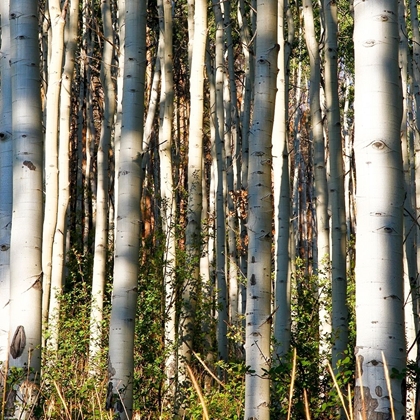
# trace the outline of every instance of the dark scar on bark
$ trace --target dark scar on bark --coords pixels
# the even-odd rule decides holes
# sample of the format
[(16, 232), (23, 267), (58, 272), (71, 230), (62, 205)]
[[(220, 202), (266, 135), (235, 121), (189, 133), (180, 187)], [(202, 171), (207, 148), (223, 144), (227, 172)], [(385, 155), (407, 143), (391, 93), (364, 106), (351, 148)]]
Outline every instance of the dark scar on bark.
[(14, 334), (10, 347), (10, 354), (12, 355), (13, 359), (15, 359), (21, 356), (26, 346), (26, 337), (25, 330), (23, 326), (18, 326)]
[(32, 170), (36, 170), (36, 166), (30, 161), (24, 161), (23, 164), (24, 165), (28, 167), (28, 169)]

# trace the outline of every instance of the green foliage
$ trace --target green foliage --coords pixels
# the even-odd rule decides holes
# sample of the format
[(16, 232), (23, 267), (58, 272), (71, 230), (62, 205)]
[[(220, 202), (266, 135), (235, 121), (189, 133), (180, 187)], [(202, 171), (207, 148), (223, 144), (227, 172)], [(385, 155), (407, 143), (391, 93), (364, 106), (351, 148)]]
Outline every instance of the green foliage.
[[(211, 379), (207, 373), (201, 370), (199, 381), (201, 385), (201, 389), (209, 415), (212, 420), (237, 419), (243, 418), (244, 397), (245, 385), (245, 374), (246, 368), (244, 362), (230, 362), (232, 363), (217, 362), (216, 367), (224, 371), (227, 381), (219, 383)], [(191, 384), (186, 393), (185, 410), (186, 418), (193, 420), (201, 420), (203, 417), (203, 407), (197, 395), (197, 391)]]
[[(316, 276), (308, 274), (303, 260), (297, 259), (293, 280), (292, 303), (292, 332), (291, 347), (297, 351), (295, 375), (293, 379), (293, 396), (291, 402), (291, 419), (305, 419), (305, 410), (308, 409), (312, 419), (333, 419), (338, 418), (342, 403), (328, 366), (329, 362), (326, 354), (321, 354), (319, 346), (319, 312), (318, 289), (324, 278), (328, 277), (329, 264), (324, 264), (324, 272), (320, 273), (321, 279)], [(269, 374), (273, 381), (272, 396), (272, 418), (286, 418), (289, 408), (290, 389), (292, 381), (293, 351), (279, 360), (275, 360)], [(353, 351), (347, 350), (342, 360), (338, 361), (335, 374), (336, 383), (346, 402), (348, 386), (353, 387), (355, 366)], [(349, 275), (349, 283), (350, 329), (349, 349), (353, 348), (354, 336), (354, 317), (353, 300), (354, 282), (353, 276)], [(326, 294), (325, 303), (327, 310), (331, 311), (331, 287), (326, 281), (323, 288)], [(308, 407), (305, 407), (305, 392), (307, 396)]]
[(164, 387), (165, 373), (164, 367), (165, 357), (164, 338), (163, 331), (165, 319), (163, 312), (164, 297), (162, 287), (163, 282), (162, 255), (161, 249), (149, 243), (150, 247), (142, 250), (144, 263), (140, 265), (140, 271), (138, 287), (138, 303), (136, 324), (135, 349), (134, 395), (135, 409), (143, 413), (148, 413), (149, 418), (158, 418), (162, 405), (165, 391)]
[[(62, 295), (60, 299), (59, 336), (59, 346), (57, 352), (46, 348), (43, 352), (41, 395), (43, 401), (44, 413), (45, 418), (64, 419), (74, 418), (81, 419), (93, 418), (103, 413), (107, 382), (106, 365), (106, 358), (107, 346), (105, 339), (101, 344), (103, 352), (95, 363), (96, 375), (89, 374), (89, 351), (91, 295), (89, 286), (82, 282), (71, 291)], [(105, 308), (103, 328), (107, 331), (109, 304)]]

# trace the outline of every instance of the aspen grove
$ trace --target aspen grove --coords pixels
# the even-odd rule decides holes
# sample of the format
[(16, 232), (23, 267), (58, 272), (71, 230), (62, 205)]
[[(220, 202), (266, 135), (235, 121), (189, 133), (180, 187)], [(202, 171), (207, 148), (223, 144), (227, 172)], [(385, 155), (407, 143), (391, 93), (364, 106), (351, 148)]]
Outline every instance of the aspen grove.
[(361, 420), (420, 419), (420, 178), (420, 7), (415, 0), (38, 0), (0, 0), (0, 419), (205, 419), (220, 420), (319, 419)]

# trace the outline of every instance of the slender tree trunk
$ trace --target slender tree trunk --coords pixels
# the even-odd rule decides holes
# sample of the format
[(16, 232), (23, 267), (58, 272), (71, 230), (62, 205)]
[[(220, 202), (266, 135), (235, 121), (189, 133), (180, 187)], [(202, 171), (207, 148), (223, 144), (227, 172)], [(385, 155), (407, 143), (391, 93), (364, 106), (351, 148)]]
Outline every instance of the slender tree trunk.
[(60, 101), (59, 133), (58, 144), (58, 201), (57, 218), (54, 236), (52, 255), (51, 284), (57, 289), (61, 290), (63, 284), (66, 255), (66, 244), (67, 214), (69, 199), (69, 149), (71, 130), (71, 98), (73, 75), (74, 74), (75, 54), (77, 43), (77, 28), (78, 22), (79, 4), (78, 0), (73, 0), (68, 7), (65, 43), (65, 60), (61, 78)]
[(203, 94), (205, 53), (207, 30), (207, 3), (203, 0), (197, 0), (195, 4), (193, 49), (192, 58), (190, 87), (191, 103), (188, 154), (188, 203), (187, 212), (186, 245), (187, 258), (191, 268), (190, 277), (183, 286), (182, 301), (182, 310), (180, 318), (180, 334), (181, 344), (179, 354), (182, 360), (189, 362), (191, 355), (193, 328), (194, 292), (199, 281), (199, 266), (201, 235), (202, 201), (203, 132), (203, 122), (204, 100)]
[(228, 265), (229, 305), (229, 319), (231, 324), (238, 324), (238, 257), (236, 233), (238, 229), (238, 216), (235, 210), (233, 198), (234, 191), (238, 191), (240, 186), (240, 173), (241, 169), (240, 160), (240, 138), (238, 134), (239, 124), (239, 119), (237, 103), (237, 94), (235, 72), (234, 42), (232, 37), (231, 6), (231, 2), (223, 2), (224, 12), (224, 28), (226, 41), (227, 63), (227, 74), (225, 74), (225, 83), (224, 98), (226, 118), (225, 129), (226, 178), (227, 182), (226, 200), (227, 224)]
[(247, 372), (245, 380), (245, 419), (251, 418), (261, 420), (269, 419), (270, 391), (270, 382), (265, 372), (270, 366), (271, 295), (271, 254), (273, 207), (271, 189), (271, 167), (272, 163), (271, 142), (274, 116), (278, 45), (277, 40), (277, 1), (259, 0), (257, 4), (256, 67), (255, 82), (255, 100), (253, 122), (250, 133), (249, 168), (248, 189), (249, 193), (248, 228), (249, 245), (248, 250), (248, 260), (246, 334), (246, 364), (252, 372)]
[(274, 354), (279, 360), (287, 354), (290, 348), (291, 330), (291, 296), (289, 243), (290, 237), (289, 233), (290, 215), (290, 187), (289, 164), (287, 120), (288, 116), (288, 79), (287, 74), (290, 51), (285, 40), (285, 13), (288, 2), (283, 0), (278, 5), (278, 32), (277, 37), (280, 49), (278, 56), (278, 65), (276, 105), (273, 132), (273, 173), (274, 195), (275, 247), (275, 282), (274, 327), (275, 349)]
[(51, 52), (48, 70), (48, 83), (46, 108), (46, 129), (44, 155), (45, 171), (45, 203), (42, 244), (43, 242), (42, 256), (43, 286), (43, 323), (49, 321), (49, 346), (56, 351), (58, 347), (58, 334), (59, 296), (61, 292), (61, 278), (57, 284), (51, 284), (52, 262), (53, 245), (57, 219), (58, 203), (58, 147), (59, 125), (59, 110), (63, 60), (64, 54), (64, 31), (66, 18), (67, 4), (62, 9), (59, 0), (52, 0), (48, 2), (51, 21)]
[(325, 148), (320, 100), (320, 63), (319, 48), (315, 33), (312, 3), (310, 0), (304, 0), (304, 7), (303, 11), (305, 27), (305, 38), (309, 53), (311, 69), (310, 80), (310, 108), (311, 116), (312, 138), (314, 146), (314, 166), (316, 213), (317, 259), (316, 263), (318, 279), (319, 321), (320, 345), (319, 349), (321, 354), (328, 354), (330, 349), (328, 344), (331, 332), (331, 316), (327, 308), (328, 303), (330, 276), (329, 271), (330, 249), (330, 237), (328, 207), (328, 191), (325, 160)]
[(161, 98), (160, 102), (161, 110), (161, 117), (159, 137), (160, 175), (161, 209), (161, 217), (164, 242), (163, 270), (165, 301), (165, 345), (167, 349), (166, 370), (167, 385), (170, 391), (171, 398), (173, 398), (175, 389), (173, 386), (177, 371), (175, 346), (176, 342), (176, 319), (175, 308), (176, 298), (175, 294), (176, 282), (175, 276), (176, 272), (176, 246), (175, 225), (176, 208), (173, 179), (172, 144), (172, 134), (174, 103), (173, 58), (173, 41), (172, 2), (168, 0), (159, 1), (160, 21), (160, 47), (161, 51), (160, 64), (162, 76)]
[[(10, 81), (11, 77), (11, 69), (9, 63), (11, 51), (10, 44), (9, 0), (5, 0), (0, 3), (1, 48), (0, 69), (0, 84), (1, 88), (0, 109), (0, 213), (0, 363), (5, 363), (8, 357), (9, 306), (10, 292), (10, 244), (12, 213), (12, 203), (13, 153), (12, 130), (12, 94)], [(0, 388), (4, 385), (3, 380), (0, 378)]]
[(323, 0), (323, 9), (325, 20), (325, 31), (326, 35), (325, 44), (326, 48), (325, 57), (325, 79), (326, 113), (327, 117), (330, 161), (329, 197), (331, 210), (331, 220), (332, 304), (332, 364), (337, 373), (339, 366), (338, 361), (344, 357), (344, 353), (347, 349), (348, 339), (347, 279), (346, 266), (346, 224), (344, 190), (343, 155), (343, 149), (341, 133), (340, 113), (338, 91), (338, 70), (337, 61), (338, 57), (337, 40), (337, 4), (329, 0)]
[(398, 62), (398, 12), (397, 1), (354, 1), (355, 21), (354, 37), (355, 45), (355, 74), (356, 78), (355, 117), (356, 124), (355, 145), (357, 176), (357, 205), (356, 304), (357, 334), (355, 351), (358, 368), (355, 391), (355, 418), (368, 420), (391, 417), (400, 419), (405, 417), (403, 386), (406, 380), (391, 374), (394, 369), (398, 372), (403, 372), (405, 365), (403, 270), (403, 224), (404, 184), (400, 137), (402, 110), (402, 98)]
[[(414, 113), (414, 146), (415, 153), (414, 162), (415, 167), (414, 171), (416, 188), (414, 201), (416, 210), (416, 220), (418, 220), (420, 213), (420, 132), (418, 128), (420, 120), (420, 39), (419, 20), (417, 4), (416, 0), (409, 0), (410, 14), (410, 19), (412, 35), (412, 56), (411, 60), (412, 80), (411, 88), (412, 92)], [(419, 301), (419, 285), (420, 253), (417, 249), (417, 272), (415, 284), (413, 284), (416, 293), (412, 297), (414, 306), (416, 306), (416, 312), (418, 315), (420, 306)], [(420, 385), (419, 374), (417, 374), (416, 403), (415, 412), (416, 418), (420, 418)], [(420, 348), (419, 341), (417, 338), (417, 355), (416, 357), (417, 365), (420, 366)], [(420, 243), (420, 230), (417, 225), (416, 234), (416, 239), (417, 247)]]
[[(249, 136), (251, 112), (253, 100), (253, 86), (255, 74), (254, 46), (252, 42), (251, 31), (247, 21), (248, 19), (246, 13), (244, 0), (238, 1), (238, 21), (242, 43), (242, 49), (245, 61), (244, 76), (244, 85), (242, 95), (241, 114), (241, 185), (240, 191), (236, 191), (238, 203), (237, 206), (246, 207), (246, 197), (248, 182), (249, 140)], [(241, 274), (243, 278), (247, 278), (247, 239), (246, 216), (246, 211), (239, 210), (239, 214), (240, 224), (239, 228), (240, 240), (240, 247), (239, 266)], [(242, 282), (240, 286), (238, 300), (238, 313), (245, 316), (246, 298), (246, 287)]]
[(130, 0), (126, 0), (126, 26), (122, 126), (120, 158), (117, 173), (118, 190), (114, 266), (114, 284), (113, 284), (109, 342), (109, 377), (107, 407), (115, 409), (115, 414), (121, 419), (132, 419), (134, 353), (134, 330), (136, 314), (138, 271), (140, 236), (140, 204), (144, 103), (144, 81), (146, 57), (145, 43), (146, 15), (146, 3)]
[(37, 2), (21, 0), (10, 0), (11, 54), (10, 58), (12, 91), (13, 179), (13, 209), (10, 262), (11, 272), (10, 319), (10, 348), (9, 367), (23, 368), (30, 373), (24, 380), (25, 386), (21, 383), (16, 384), (14, 414), (17, 418), (28, 418), (37, 394), (35, 383), (39, 381), (40, 365), (42, 281), (42, 243), (43, 193), (42, 120), (40, 91), (38, 10)]
[(102, 0), (101, 5), (101, 14), (103, 25), (104, 42), (103, 46), (101, 72), (101, 83), (104, 95), (104, 113), (101, 125), (101, 130), (97, 156), (97, 186), (96, 197), (97, 205), (92, 282), (92, 302), (90, 318), (90, 341), (89, 346), (90, 368), (91, 372), (95, 373), (95, 361), (101, 349), (101, 345), (103, 314), (103, 303), (106, 279), (106, 269), (108, 253), (108, 209), (109, 197), (108, 193), (109, 187), (109, 152), (116, 108), (116, 96), (112, 70), (114, 61), (113, 33), (111, 7), (110, 0)]
[[(119, 47), (118, 52), (118, 62), (117, 85), (117, 105), (115, 126), (114, 133), (114, 170), (119, 167), (119, 158), (121, 137), (122, 125), (122, 117), (123, 113), (122, 104), (123, 91), (124, 69), (125, 31), (125, 0), (118, 0), (118, 43)], [(114, 189), (113, 193), (114, 201), (114, 219), (112, 228), (114, 233), (113, 238), (115, 244), (115, 231), (117, 212), (118, 214), (117, 206), (118, 186), (118, 182), (116, 182), (117, 175), (115, 172), (114, 177)]]
[(228, 354), (227, 349), (227, 324), (228, 320), (227, 303), (227, 285), (226, 270), (227, 266), (226, 255), (227, 251), (226, 236), (226, 192), (227, 188), (226, 171), (225, 134), (224, 84), (225, 73), (224, 50), (224, 25), (219, 0), (213, 0), (213, 6), (216, 22), (215, 57), (215, 111), (214, 115), (215, 131), (216, 165), (217, 163), (216, 176), (217, 181), (216, 192), (216, 216), (215, 220), (216, 246), (215, 250), (216, 266), (217, 310), (217, 336), (218, 356), (220, 360), (227, 361)]

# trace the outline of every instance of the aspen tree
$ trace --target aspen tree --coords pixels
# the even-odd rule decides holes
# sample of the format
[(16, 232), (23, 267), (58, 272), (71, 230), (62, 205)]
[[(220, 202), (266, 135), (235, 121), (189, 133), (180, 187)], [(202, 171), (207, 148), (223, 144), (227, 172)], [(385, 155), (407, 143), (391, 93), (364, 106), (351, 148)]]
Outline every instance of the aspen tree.
[[(123, 86), (124, 68), (125, 31), (125, 0), (118, 0), (117, 4), (118, 6), (118, 54), (117, 85), (117, 102), (116, 117), (114, 133), (114, 168), (119, 168), (119, 159), (122, 124), (122, 117), (123, 113), (122, 106)], [(112, 225), (113, 237), (115, 243), (115, 229), (117, 213), (118, 213), (116, 196), (118, 196), (118, 183), (114, 182), (114, 220)], [(113, 175), (116, 179), (116, 174)]]
[(70, 195), (69, 186), (70, 178), (69, 169), (70, 164), (69, 159), (69, 151), (71, 131), (71, 116), (72, 84), (74, 75), (75, 59), (75, 55), (77, 46), (79, 7), (79, 0), (72, 0), (68, 7), (67, 16), (67, 22), (65, 28), (65, 54), (64, 65), (61, 78), (60, 101), (59, 131), (58, 146), (58, 208), (56, 225), (54, 235), (52, 258), (51, 283), (57, 288), (61, 289), (63, 283), (66, 254), (66, 245), (68, 206)]
[(12, 185), (13, 169), (12, 165), (13, 161), (12, 124), (12, 96), (10, 80), (11, 78), (11, 69), (9, 64), (10, 56), (10, 43), (9, 0), (0, 2), (1, 47), (0, 60), (0, 131), (0, 233), (0, 363), (6, 362), (8, 354), (9, 308), (8, 302), (10, 298), (10, 244), (12, 213)]
[[(414, 127), (414, 150), (415, 154), (414, 159), (414, 179), (416, 187), (413, 199), (416, 211), (416, 221), (420, 214), (420, 132), (418, 128), (420, 119), (420, 41), (419, 18), (417, 0), (410, 0), (408, 4), (410, 11), (410, 19), (412, 35), (412, 42), (411, 71), (412, 79), (411, 88), (413, 101)], [(417, 290), (416, 294), (412, 297), (413, 303), (416, 307), (416, 313), (419, 314), (420, 303), (419, 302), (419, 280), (417, 274), (415, 283), (412, 285), (413, 289)], [(416, 418), (420, 417), (420, 382), (417, 376), (416, 401), (416, 409), (415, 407)], [(417, 226), (416, 233), (416, 239), (417, 247), (420, 243), (420, 230)], [(417, 250), (416, 260), (417, 264), (417, 273), (420, 267), (420, 252)], [(418, 365), (420, 362), (420, 346), (417, 344), (417, 353), (416, 358)]]
[(108, 210), (109, 170), (108, 159), (116, 108), (116, 95), (112, 69), (114, 61), (113, 32), (111, 8), (110, 0), (102, 0), (101, 5), (101, 13), (104, 39), (102, 55), (101, 72), (100, 76), (104, 97), (103, 114), (100, 137), (97, 154), (97, 183), (96, 200), (97, 204), (92, 283), (92, 304), (90, 318), (90, 326), (91, 330), (89, 348), (90, 365), (91, 373), (95, 372), (95, 359), (100, 351), (102, 330), (103, 312), (103, 301), (105, 290), (107, 257), (108, 251)]
[(216, 266), (217, 308), (217, 335), (218, 355), (221, 360), (227, 360), (227, 324), (228, 320), (227, 307), (227, 280), (226, 276), (227, 266), (226, 255), (227, 251), (226, 236), (226, 192), (227, 188), (226, 169), (225, 136), (224, 82), (225, 74), (224, 47), (224, 24), (219, 0), (213, 0), (213, 8), (215, 15), (216, 30), (215, 39), (215, 107), (214, 118), (215, 128), (216, 172), (216, 216), (215, 220), (216, 246), (215, 250)]
[(21, 382), (15, 385), (14, 415), (18, 418), (28, 418), (37, 394), (36, 383), (39, 379), (40, 367), (42, 281), (42, 241), (43, 195), (42, 119), (40, 85), (39, 56), (38, 3), (30, 0), (10, 0), (10, 25), (11, 45), (10, 54), (12, 101), (13, 174), (13, 209), (10, 256), (11, 280), (10, 305), (10, 346), (9, 367), (25, 369), (28, 373)]
[(400, 137), (402, 113), (402, 97), (398, 58), (398, 6), (396, 1), (358, 1), (354, 1), (355, 22), (354, 34), (355, 52), (355, 152), (358, 182), (356, 200), (357, 205), (356, 304), (357, 333), (355, 350), (357, 370), (354, 404), (355, 418), (368, 420), (391, 417), (400, 419), (405, 417), (403, 386), (404, 379), (391, 374), (394, 370), (402, 374), (405, 367), (406, 358), (404, 330), (403, 257), (403, 225), (404, 183)]
[(118, 193), (117, 202), (118, 211), (115, 230), (114, 279), (113, 286), (109, 341), (109, 375), (107, 407), (115, 409), (115, 414), (121, 419), (131, 419), (132, 415), (133, 393), (134, 347), (134, 329), (136, 314), (138, 271), (140, 236), (140, 206), (144, 100), (145, 55), (146, 3), (133, 0), (126, 0), (124, 70), (123, 104), (122, 127), (119, 166), (117, 170)]
[[(406, 35), (406, 13), (404, 0), (398, 2), (399, 8), (399, 66), (401, 70), (401, 78), (403, 101), (403, 108), (401, 126), (401, 138), (402, 154), (404, 174), (404, 185), (406, 194), (404, 206), (404, 293), (405, 331), (407, 347), (409, 351), (407, 353), (407, 362), (415, 360), (417, 349), (415, 344), (417, 340), (418, 324), (417, 301), (416, 297), (417, 291), (415, 286), (416, 282), (417, 268), (415, 237), (416, 229), (413, 217), (415, 210), (413, 203), (415, 188), (412, 184), (412, 179), (410, 156), (410, 132), (408, 126), (408, 107), (409, 101), (407, 97), (409, 93), (408, 84), (408, 41)], [(415, 418), (414, 412), (415, 390), (414, 381), (408, 377), (407, 379), (406, 414), (407, 418)]]
[(287, 121), (288, 115), (288, 66), (290, 55), (290, 47), (285, 39), (285, 29), (287, 1), (283, 0), (278, 3), (278, 30), (277, 37), (279, 45), (278, 64), (279, 71), (277, 77), (277, 90), (273, 131), (273, 169), (275, 240), (275, 272), (274, 337), (276, 346), (274, 353), (277, 358), (281, 358), (287, 354), (290, 348), (291, 330), (291, 297), (289, 243), (290, 237), (289, 233), (290, 215), (290, 187)]
[(323, 0), (323, 10), (325, 21), (325, 50), (324, 60), (326, 113), (328, 132), (330, 159), (329, 198), (331, 213), (331, 270), (332, 292), (332, 313), (331, 317), (332, 335), (332, 365), (337, 371), (339, 360), (344, 357), (344, 353), (347, 349), (348, 339), (347, 279), (346, 268), (346, 224), (344, 190), (343, 156), (338, 89), (338, 67), (337, 62), (338, 58), (337, 41), (337, 3), (329, 0)]
[(328, 294), (325, 290), (328, 286), (330, 279), (328, 272), (328, 264), (330, 256), (330, 236), (328, 206), (328, 191), (325, 158), (325, 148), (320, 100), (320, 65), (319, 46), (316, 38), (312, 5), (312, 1), (308, 0), (304, 0), (303, 7), (303, 11), (305, 30), (305, 37), (310, 59), (310, 104), (312, 135), (314, 154), (314, 173), (315, 183), (316, 217), (317, 257), (316, 265), (318, 277), (319, 312), (320, 353), (327, 353), (329, 349), (327, 344), (331, 331), (331, 319), (326, 306), (326, 298)]
[(48, 68), (48, 83), (46, 103), (46, 128), (44, 154), (45, 188), (45, 204), (42, 242), (43, 300), (43, 323), (49, 321), (49, 327), (50, 333), (49, 344), (53, 350), (58, 350), (58, 335), (59, 295), (61, 291), (61, 277), (56, 284), (51, 284), (53, 245), (57, 219), (58, 203), (58, 147), (59, 125), (59, 110), (64, 50), (64, 32), (67, 9), (67, 4), (62, 7), (59, 0), (50, 0), (48, 5), (51, 22), (51, 41)]
[(248, 235), (249, 239), (248, 252), (247, 300), (246, 309), (246, 364), (249, 368), (245, 378), (245, 420), (253, 419), (264, 420), (269, 419), (270, 392), (270, 382), (265, 373), (270, 367), (271, 294), (271, 256), (273, 207), (271, 188), (271, 168), (272, 162), (271, 145), (275, 103), (278, 46), (277, 41), (277, 1), (258, 0), (257, 5), (256, 64), (255, 79), (255, 96), (253, 120), (249, 138), (248, 217)]
[(174, 108), (173, 55), (173, 41), (172, 2), (168, 0), (158, 0), (159, 9), (160, 45), (161, 56), (159, 57), (162, 76), (161, 97), (160, 101), (161, 111), (161, 117), (159, 135), (160, 177), (161, 209), (161, 218), (163, 235), (165, 243), (163, 262), (163, 270), (165, 301), (165, 344), (167, 348), (166, 371), (167, 383), (173, 396), (174, 389), (172, 385), (176, 376), (176, 358), (175, 349), (176, 333), (175, 294), (176, 248), (175, 225), (176, 206), (173, 182), (172, 139), (173, 114)]
[[(244, 0), (239, 0), (237, 15), (241, 38), (242, 50), (245, 60), (241, 110), (240, 109), (241, 131), (241, 178), (240, 193), (247, 191), (248, 179), (249, 137), (250, 122), (253, 97), (253, 85), (255, 74), (255, 63), (253, 55), (253, 44), (251, 41), (251, 31), (247, 19)], [(245, 279), (247, 275), (247, 263), (246, 242), (247, 232), (245, 216), (244, 214), (239, 213), (240, 224), (239, 228), (240, 240), (240, 247), (239, 266), (241, 274)], [(240, 286), (238, 300), (238, 312), (241, 316), (245, 315), (246, 298), (246, 288), (242, 283)]]
[(224, 29), (226, 42), (226, 62), (227, 72), (225, 72), (224, 90), (225, 126), (225, 143), (224, 141), (226, 160), (226, 182), (227, 186), (226, 197), (227, 226), (228, 270), (228, 280), (229, 294), (228, 298), (229, 306), (229, 319), (231, 324), (237, 324), (238, 320), (238, 257), (236, 235), (238, 224), (238, 216), (235, 210), (233, 198), (233, 192), (240, 190), (241, 176), (240, 174), (241, 168), (239, 156), (240, 144), (240, 139), (238, 135), (239, 123), (239, 119), (237, 103), (237, 94), (235, 72), (234, 42), (232, 37), (231, 6), (231, 2), (222, 2), (223, 10)]
[(203, 126), (204, 94), (203, 90), (205, 54), (207, 30), (207, 3), (203, 0), (196, 0), (194, 7), (194, 33), (191, 66), (190, 88), (191, 102), (188, 153), (188, 197), (187, 212), (186, 245), (187, 256), (190, 266), (190, 276), (183, 288), (182, 305), (180, 320), (180, 333), (181, 343), (179, 354), (182, 359), (188, 361), (191, 356), (190, 350), (192, 346), (194, 294), (195, 288), (199, 280), (199, 263), (201, 236), (202, 201), (203, 151)]

